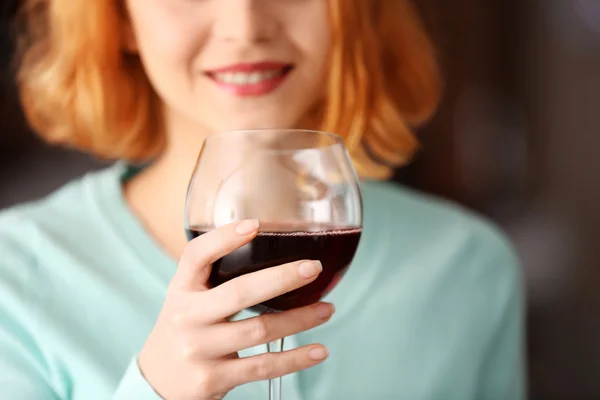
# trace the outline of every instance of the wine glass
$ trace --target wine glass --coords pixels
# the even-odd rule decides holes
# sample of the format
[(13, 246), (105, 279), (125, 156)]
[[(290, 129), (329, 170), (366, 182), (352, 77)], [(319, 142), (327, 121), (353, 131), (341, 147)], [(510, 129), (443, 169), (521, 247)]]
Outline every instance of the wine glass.
[[(322, 261), (323, 271), (316, 280), (305, 286), (252, 307), (256, 313), (278, 312), (316, 303), (337, 284), (352, 260), (360, 240), (362, 221), (362, 202), (356, 173), (341, 137), (325, 132), (291, 129), (265, 129), (225, 132), (212, 135), (206, 139), (198, 158), (189, 186), (186, 201), (186, 231), (190, 240), (222, 225), (250, 218), (260, 220), (259, 233), (254, 240), (213, 263), (209, 281), (213, 287), (242, 275), (296, 260), (307, 259)], [(281, 378), (269, 381), (270, 400), (281, 400)], [(267, 345), (269, 352), (282, 352), (283, 342), (283, 337)]]

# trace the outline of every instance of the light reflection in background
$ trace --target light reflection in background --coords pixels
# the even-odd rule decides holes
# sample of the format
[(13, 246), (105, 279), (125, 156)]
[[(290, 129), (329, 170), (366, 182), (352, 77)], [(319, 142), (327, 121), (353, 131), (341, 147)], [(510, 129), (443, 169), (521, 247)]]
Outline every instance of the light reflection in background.
[(584, 23), (587, 27), (589, 29), (595, 32), (598, 36), (598, 40), (600, 40), (600, 1), (596, 0), (572, 0), (575, 8), (579, 16)]

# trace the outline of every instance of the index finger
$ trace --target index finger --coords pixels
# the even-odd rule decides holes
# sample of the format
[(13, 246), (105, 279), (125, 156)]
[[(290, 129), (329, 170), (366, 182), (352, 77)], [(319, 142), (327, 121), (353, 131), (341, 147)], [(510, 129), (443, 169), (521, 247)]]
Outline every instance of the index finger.
[[(210, 298), (207, 304), (211, 304), (210, 315), (204, 317), (213, 320), (220, 320), (235, 314), (240, 311), (301, 287), (313, 282), (322, 271), (322, 265), (319, 261), (309, 260), (301, 260), (243, 275), (217, 286), (206, 293)], [(206, 314), (206, 309), (202, 312)]]
[(221, 227), (203, 234), (189, 242), (185, 248), (177, 269), (176, 273), (169, 286), (170, 290), (182, 290), (187, 291), (204, 290), (208, 289), (207, 283), (210, 273), (212, 263), (231, 252), (248, 243), (257, 235), (259, 226), (258, 220), (252, 219), (225, 225)]

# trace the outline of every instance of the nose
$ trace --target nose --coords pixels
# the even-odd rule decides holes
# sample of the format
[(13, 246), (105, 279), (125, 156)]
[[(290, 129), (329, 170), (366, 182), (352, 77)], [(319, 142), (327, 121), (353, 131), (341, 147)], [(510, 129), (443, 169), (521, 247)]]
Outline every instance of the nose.
[(252, 43), (269, 41), (276, 35), (278, 24), (275, 17), (270, 14), (265, 0), (219, 0), (220, 6), (215, 16), (213, 27), (213, 35), (220, 40), (231, 42), (248, 42)]

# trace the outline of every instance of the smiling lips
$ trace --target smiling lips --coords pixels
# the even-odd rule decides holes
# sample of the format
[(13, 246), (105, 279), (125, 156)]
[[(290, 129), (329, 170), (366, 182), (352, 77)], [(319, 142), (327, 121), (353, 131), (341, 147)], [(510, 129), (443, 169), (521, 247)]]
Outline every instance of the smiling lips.
[(292, 64), (288, 64), (273, 62), (263, 62), (259, 63), (239, 64), (215, 70), (207, 71), (206, 75), (210, 78), (221, 88), (232, 94), (240, 96), (259, 96), (267, 94), (273, 91), (281, 85), (293, 68)]

